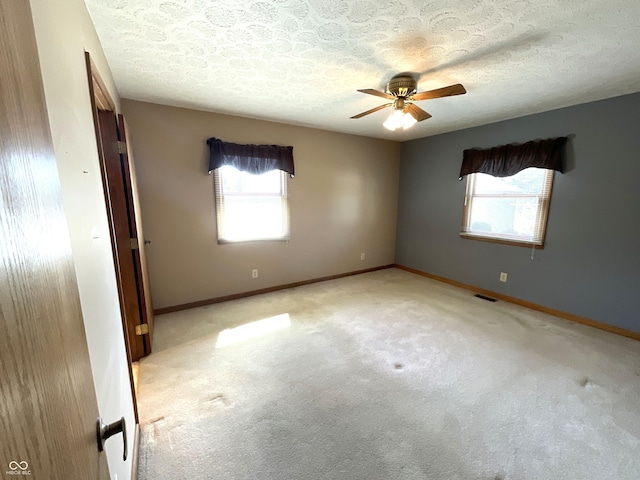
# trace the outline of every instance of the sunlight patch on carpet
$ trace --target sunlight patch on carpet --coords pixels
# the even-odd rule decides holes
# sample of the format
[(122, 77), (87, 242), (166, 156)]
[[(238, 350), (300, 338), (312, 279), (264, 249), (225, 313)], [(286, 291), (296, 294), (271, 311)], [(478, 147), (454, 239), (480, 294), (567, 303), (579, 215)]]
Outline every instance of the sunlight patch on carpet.
[(286, 313), (248, 323), (234, 328), (224, 330), (219, 333), (215, 348), (218, 349), (239, 343), (274, 332), (289, 328), (291, 325), (289, 314)]

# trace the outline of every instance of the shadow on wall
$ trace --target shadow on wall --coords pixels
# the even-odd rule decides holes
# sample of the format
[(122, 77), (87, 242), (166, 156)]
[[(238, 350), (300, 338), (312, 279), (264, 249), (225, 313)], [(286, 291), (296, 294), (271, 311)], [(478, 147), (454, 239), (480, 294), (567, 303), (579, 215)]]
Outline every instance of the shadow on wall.
[(569, 139), (568, 140), (565, 145), (565, 153), (564, 164), (565, 174), (575, 169), (576, 162), (574, 149), (573, 144), (576, 134), (569, 134), (565, 136)]

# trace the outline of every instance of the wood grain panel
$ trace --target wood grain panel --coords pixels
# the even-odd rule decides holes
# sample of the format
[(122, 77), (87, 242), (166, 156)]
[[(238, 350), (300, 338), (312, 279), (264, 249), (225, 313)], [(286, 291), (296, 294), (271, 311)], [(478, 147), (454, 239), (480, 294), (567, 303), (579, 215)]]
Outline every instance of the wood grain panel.
[(95, 424), (98, 412), (67, 226), (62, 204), (61, 190), (49, 127), (29, 1), (0, 0), (0, 142), (0, 353), (0, 472), (13, 471), (9, 462), (17, 462), (27, 466), (31, 478), (40, 480), (63, 479), (109, 479), (109, 474), (105, 456), (97, 451)]

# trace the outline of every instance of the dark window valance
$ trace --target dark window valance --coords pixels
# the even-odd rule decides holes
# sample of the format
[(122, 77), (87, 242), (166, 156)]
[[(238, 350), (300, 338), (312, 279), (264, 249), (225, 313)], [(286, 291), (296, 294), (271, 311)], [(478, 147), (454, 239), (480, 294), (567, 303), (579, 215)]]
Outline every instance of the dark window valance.
[(227, 165), (235, 167), (239, 170), (254, 174), (262, 174), (274, 169), (281, 170), (288, 173), (293, 177), (294, 173), (293, 150), (292, 146), (238, 144), (225, 142), (213, 137), (207, 140), (210, 149), (209, 166), (209, 173), (222, 166)]
[(463, 176), (473, 173), (485, 173), (497, 177), (504, 177), (511, 176), (529, 167), (535, 167), (555, 170), (564, 173), (563, 154), (567, 137), (556, 138), (527, 142), (523, 144), (511, 144), (485, 149), (468, 149), (463, 151), (463, 160), (460, 172), (460, 180)]

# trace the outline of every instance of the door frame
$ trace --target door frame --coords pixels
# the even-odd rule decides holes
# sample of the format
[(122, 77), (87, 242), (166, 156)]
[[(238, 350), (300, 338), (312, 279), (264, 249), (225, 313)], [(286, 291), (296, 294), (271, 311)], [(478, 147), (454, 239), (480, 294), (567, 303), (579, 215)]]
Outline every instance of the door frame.
[[(150, 352), (142, 336), (136, 335), (136, 326), (143, 323), (137, 290), (133, 291), (131, 285), (131, 277), (134, 266), (133, 257), (130, 247), (128, 233), (125, 241), (122, 237), (123, 233), (117, 234), (115, 226), (117, 221), (121, 227), (125, 225), (128, 231), (130, 217), (124, 218), (115, 211), (114, 199), (110, 192), (110, 187), (107, 175), (106, 155), (116, 153), (108, 149), (117, 148), (118, 141), (116, 107), (88, 52), (85, 52), (85, 59), (91, 103), (104, 195), (106, 206), (119, 300), (130, 384), (132, 393), (135, 421), (139, 425), (136, 385), (133, 369), (133, 362), (138, 360)], [(126, 192), (122, 183), (116, 183), (113, 187), (118, 188), (118, 207), (126, 206)], [(130, 277), (127, 286), (123, 285), (123, 276)], [(105, 122), (109, 122), (112, 118), (113, 123), (105, 129)], [(109, 139), (107, 129), (112, 133)]]

